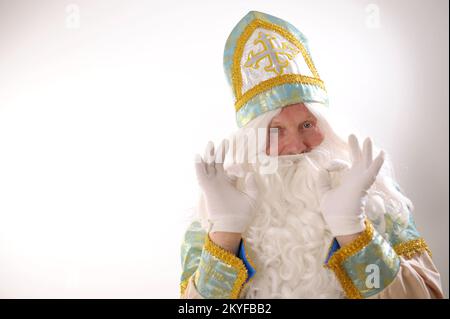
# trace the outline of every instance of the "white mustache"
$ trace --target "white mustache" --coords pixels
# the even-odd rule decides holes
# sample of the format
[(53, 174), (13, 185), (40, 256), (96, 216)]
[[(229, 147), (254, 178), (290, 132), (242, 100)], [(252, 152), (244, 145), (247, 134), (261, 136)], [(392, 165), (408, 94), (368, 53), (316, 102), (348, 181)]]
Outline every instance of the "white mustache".
[(319, 167), (318, 163), (324, 161), (325, 158), (329, 160), (327, 155), (327, 151), (325, 147), (319, 147), (311, 151), (305, 153), (290, 155), (283, 155), (279, 156), (279, 167), (290, 167), (290, 166), (302, 163), (308, 163), (314, 170), (318, 171), (323, 168)]

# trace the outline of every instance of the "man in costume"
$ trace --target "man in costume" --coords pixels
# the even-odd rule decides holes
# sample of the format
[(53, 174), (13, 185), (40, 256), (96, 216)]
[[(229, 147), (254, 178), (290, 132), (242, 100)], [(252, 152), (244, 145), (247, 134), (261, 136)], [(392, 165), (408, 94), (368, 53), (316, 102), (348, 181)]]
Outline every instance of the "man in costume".
[(202, 194), (197, 209), (198, 215), (185, 232), (181, 249), (182, 272), (181, 279), (181, 297), (189, 298), (443, 298), (439, 273), (431, 260), (431, 253), (416, 229), (412, 215), (413, 205), (396, 183), (389, 157), (366, 138), (361, 146), (354, 133), (344, 140), (329, 121), (327, 92), (314, 64), (305, 36), (288, 22), (263, 13), (251, 11), (235, 26), (226, 43), (224, 55), (224, 68), (233, 93), (239, 130), (216, 147), (209, 141), (203, 157), (198, 156), (195, 165)]

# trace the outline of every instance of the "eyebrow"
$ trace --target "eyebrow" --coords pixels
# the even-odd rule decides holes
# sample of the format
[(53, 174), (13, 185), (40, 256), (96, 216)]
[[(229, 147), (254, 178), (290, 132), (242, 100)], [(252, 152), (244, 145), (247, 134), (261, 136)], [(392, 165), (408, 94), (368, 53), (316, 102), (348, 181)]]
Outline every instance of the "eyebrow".
[[(275, 121), (271, 123), (270, 122), (270, 127), (277, 126), (281, 126), (282, 124), (276, 121)], [(314, 116), (310, 115), (307, 116), (307, 117), (302, 123), (308, 120), (316, 120)]]

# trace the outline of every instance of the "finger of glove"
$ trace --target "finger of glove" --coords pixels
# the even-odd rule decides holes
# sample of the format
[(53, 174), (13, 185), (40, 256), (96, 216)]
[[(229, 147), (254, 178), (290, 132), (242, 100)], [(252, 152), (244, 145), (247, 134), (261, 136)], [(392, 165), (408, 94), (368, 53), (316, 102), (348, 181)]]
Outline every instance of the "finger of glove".
[(198, 154), (196, 154), (195, 159), (195, 167), (197, 178), (200, 184), (204, 183), (203, 182), (207, 177), (208, 173), (206, 169), (206, 164), (203, 160), (201, 156)]
[(217, 171), (218, 172), (223, 173), (224, 171), (223, 165), (225, 160), (226, 153), (227, 153), (229, 148), (229, 144), (227, 139), (224, 139), (221, 143), (215, 155), (215, 167)]
[(353, 165), (354, 165), (360, 162), (362, 157), (362, 155), (361, 151), (357, 137), (353, 134), (351, 134), (348, 139), (348, 143), (350, 147)]
[(212, 141), (208, 141), (207, 145), (205, 149), (204, 157), (203, 158), (206, 164), (206, 170), (208, 174), (208, 175), (215, 174), (215, 161), (214, 144)]
[(214, 144), (212, 141), (208, 141), (207, 145), (206, 146), (203, 158), (204, 161), (209, 164), (213, 162), (214, 162), (215, 156), (215, 149)]
[(369, 137), (365, 139), (363, 146), (363, 160), (364, 166), (367, 170), (371, 165), (373, 160), (373, 155), (372, 142), (370, 138), (371, 137)]
[(368, 189), (372, 185), (376, 178), (384, 162), (384, 158), (385, 154), (382, 150), (372, 163), (368, 170), (367, 171), (368, 182), (366, 186), (367, 186)]
[(245, 134), (244, 139), (244, 146), (242, 150), (243, 150), (243, 164), (246, 165), (249, 163), (249, 141), (247, 136)]

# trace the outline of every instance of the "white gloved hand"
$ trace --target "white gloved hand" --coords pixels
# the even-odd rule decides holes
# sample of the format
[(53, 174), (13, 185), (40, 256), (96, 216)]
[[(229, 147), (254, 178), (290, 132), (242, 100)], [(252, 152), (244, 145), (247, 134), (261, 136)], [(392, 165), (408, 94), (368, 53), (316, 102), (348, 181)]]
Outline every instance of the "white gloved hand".
[(208, 220), (212, 224), (210, 232), (227, 232), (242, 233), (245, 231), (253, 217), (256, 193), (254, 176), (251, 172), (246, 176), (245, 181), (247, 185), (248, 193), (241, 192), (234, 186), (235, 180), (228, 175), (224, 169), (223, 165), (225, 157), (229, 147), (228, 141), (224, 140), (219, 147), (218, 151), (214, 153), (214, 143), (208, 142), (205, 152), (204, 158), (197, 154), (196, 157), (196, 173), (200, 187), (203, 191), (206, 201), (206, 207), (208, 215)]
[[(379, 171), (384, 162), (384, 154), (383, 150), (373, 161), (372, 156), (372, 142), (369, 137), (364, 141), (363, 150), (361, 150), (357, 139), (355, 135), (351, 134), (348, 139), (353, 162), (351, 167), (347, 162), (338, 160), (333, 161), (320, 175), (318, 181), (319, 190), (323, 195), (320, 205), (323, 216), (334, 236), (339, 236), (355, 234), (360, 232), (365, 229), (364, 221), (365, 217), (364, 208), (364, 202), (367, 192), (374, 182)], [(331, 187), (329, 173), (346, 169), (342, 177), (340, 185), (334, 188)]]

